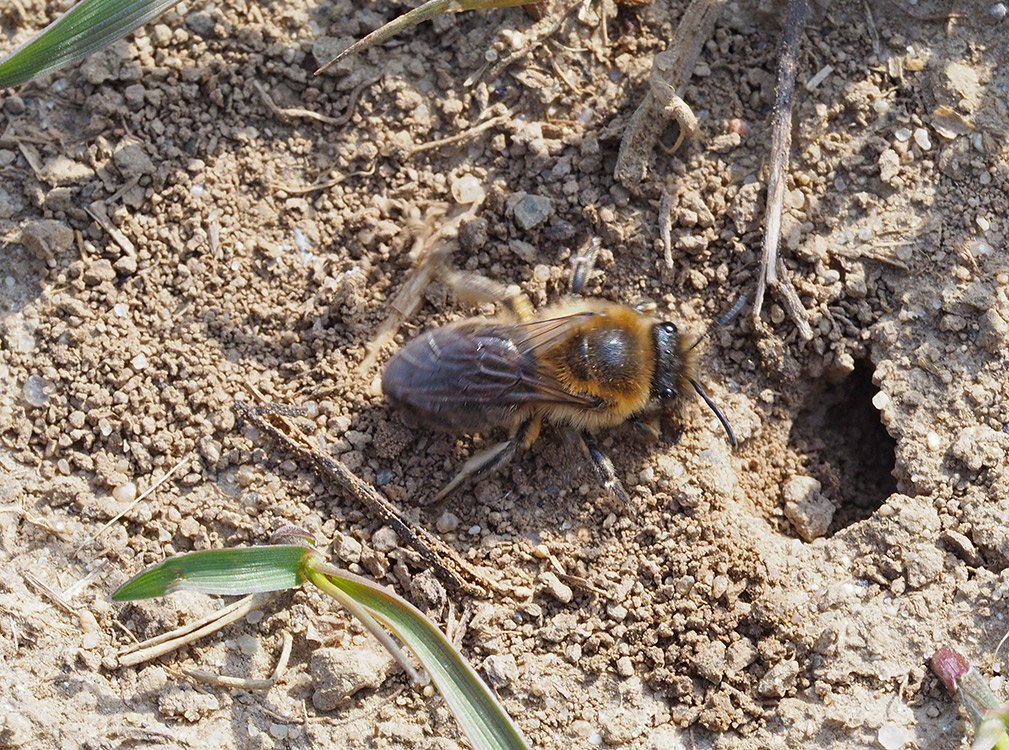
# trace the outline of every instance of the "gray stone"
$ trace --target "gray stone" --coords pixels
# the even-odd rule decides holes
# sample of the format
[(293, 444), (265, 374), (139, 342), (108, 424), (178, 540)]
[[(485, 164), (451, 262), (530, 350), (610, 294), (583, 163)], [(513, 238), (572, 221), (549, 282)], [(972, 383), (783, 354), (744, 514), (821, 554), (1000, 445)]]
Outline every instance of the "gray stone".
[(527, 231), (546, 221), (554, 212), (552, 201), (547, 197), (531, 194), (527, 194), (517, 200), (513, 209), (515, 222), (520, 228)]
[(373, 689), (380, 686), (396, 664), (389, 653), (376, 643), (350, 649), (336, 648), (317, 649), (310, 659), (310, 670), (315, 688), (312, 698), (313, 705), (319, 711), (330, 711), (346, 704), (352, 696), (364, 689)]

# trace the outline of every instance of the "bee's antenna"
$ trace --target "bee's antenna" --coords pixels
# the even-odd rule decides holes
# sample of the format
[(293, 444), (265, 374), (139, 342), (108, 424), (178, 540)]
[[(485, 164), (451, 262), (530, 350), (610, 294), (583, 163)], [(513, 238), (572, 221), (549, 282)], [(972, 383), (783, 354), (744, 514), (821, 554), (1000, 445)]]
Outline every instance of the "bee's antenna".
[[(708, 337), (712, 331), (730, 323), (742, 310), (748, 300), (746, 296), (742, 295), (736, 301), (728, 311), (715, 321), (711, 323), (702, 335), (689, 347), (688, 351), (692, 350)], [(699, 387), (695, 383), (695, 388)], [(707, 397), (703, 396), (707, 402)]]
[[(717, 417), (727, 434), (731, 447), (736, 448), (737, 442), (734, 433), (727, 419), (722, 411), (706, 392), (702, 385), (696, 380), (690, 377), (689, 381), (695, 390)], [(741, 304), (738, 301), (733, 308), (734, 314), (738, 314), (737, 307), (742, 308)], [(741, 301), (745, 302), (745, 298)]]

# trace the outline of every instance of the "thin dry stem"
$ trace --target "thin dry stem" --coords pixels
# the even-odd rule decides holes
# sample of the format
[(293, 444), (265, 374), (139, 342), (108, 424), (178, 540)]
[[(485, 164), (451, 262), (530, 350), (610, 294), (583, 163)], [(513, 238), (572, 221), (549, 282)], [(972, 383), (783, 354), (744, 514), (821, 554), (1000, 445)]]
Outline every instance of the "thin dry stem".
[(275, 592), (250, 595), (193, 623), (186, 625), (143, 642), (126, 647), (120, 651), (118, 659), (120, 666), (132, 666), (146, 662), (201, 639), (244, 617), (250, 612), (263, 606), (275, 596)]
[[(422, 528), (412, 526), (397, 507), (376, 489), (356, 476), (342, 461), (318, 450), (303, 432), (286, 417), (297, 415), (297, 410), (279, 405), (250, 406), (243, 402), (235, 402), (234, 409), (247, 420), (282, 444), (300, 458), (315, 467), (319, 475), (334, 481), (340, 488), (394, 529), (402, 541), (412, 548), (442, 581), (457, 590), (476, 596), (486, 596), (488, 588), (498, 590), (496, 586), (460, 557), (456, 551), (439, 538)], [(283, 429), (267, 420), (268, 415), (283, 424)]]
[(778, 260), (778, 255), (785, 186), (785, 178), (789, 162), (789, 150), (791, 139), (791, 121), (799, 51), (802, 33), (809, 10), (808, 0), (790, 0), (784, 26), (783, 45), (779, 63), (776, 99), (773, 112), (772, 141), (769, 162), (768, 190), (766, 203), (762, 257), (752, 315), (755, 325), (759, 320), (767, 285), (773, 286), (782, 292), (782, 301), (803, 337), (807, 339), (812, 336), (807, 317), (790, 283), (778, 285), (778, 275), (785, 267)]
[(696, 125), (696, 120), (682, 96), (704, 44), (710, 38), (717, 20), (726, 4), (726, 0), (692, 0), (683, 15), (667, 50), (655, 57), (648, 91), (634, 113), (622, 139), (614, 172), (614, 178), (626, 187), (637, 186), (645, 177), (650, 157), (659, 136), (671, 118), (681, 126), (675, 149)]
[(107, 522), (101, 529), (92, 536), (87, 537), (75, 550), (75, 553), (80, 551), (84, 547), (101, 537), (104, 533), (155, 491), (185, 465), (189, 461), (189, 456), (186, 456), (181, 459), (167, 472), (156, 480), (150, 487), (131, 502), (128, 507), (124, 509)]
[(284, 631), (282, 636), (283, 642), (276, 666), (269, 678), (242, 678), (223, 675), (199, 669), (184, 668), (183, 672), (196, 681), (214, 686), (230, 689), (255, 690), (268, 690), (276, 684), (286, 670), (293, 644), (293, 639), (289, 632)]

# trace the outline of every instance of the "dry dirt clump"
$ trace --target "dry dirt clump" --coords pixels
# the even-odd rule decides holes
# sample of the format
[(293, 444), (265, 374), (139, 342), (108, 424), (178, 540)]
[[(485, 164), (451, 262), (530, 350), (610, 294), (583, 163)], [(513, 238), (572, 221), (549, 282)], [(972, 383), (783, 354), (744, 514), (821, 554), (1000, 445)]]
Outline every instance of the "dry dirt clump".
[[(414, 266), (413, 239), (470, 176), (487, 197), (459, 233), (456, 264), (522, 287), (538, 306), (563, 294), (571, 252), (593, 235), (605, 246), (590, 292), (627, 303), (651, 299), (663, 315), (696, 333), (755, 284), (780, 11), (732, 3), (706, 45), (685, 96), (701, 128), (674, 156), (657, 148), (641, 188), (626, 189), (611, 179), (620, 136), (686, 3), (547, 5), (557, 29), (537, 46), (534, 21), (520, 9), (445, 17), (313, 77), (327, 55), (404, 10), (403, 3), (258, 6), (241, 1), (179, 9), (79, 67), (0, 99), (0, 254), (0, 745), (12, 747), (127, 746), (453, 748), (464, 745), (446, 708), (396, 673), (372, 681), (369, 665), (384, 663), (352, 623), (307, 593), (290, 594), (220, 635), (142, 668), (117, 668), (117, 648), (200, 616), (217, 604), (195, 594), (119, 608), (107, 596), (127, 575), (174, 552), (263, 541), (278, 526), (296, 522), (333, 542), (335, 558), (404, 592), (445, 622), (450, 598), (378, 522), (234, 419), (231, 404), (252, 386), (273, 402), (308, 405), (325, 446), (406, 509), (420, 504), (491, 436), (455, 438), (409, 429), (375, 392), (380, 368), (359, 372), (366, 346)], [(836, 4), (810, 20), (803, 45), (781, 251), (815, 334), (803, 342), (773, 298), (764, 310), (774, 335), (756, 338), (744, 314), (709, 340), (702, 377), (741, 439), (730, 451), (717, 422), (698, 402), (684, 403), (679, 440), (650, 445), (622, 427), (602, 441), (642, 511), (614, 508), (576, 448), (554, 429), (502, 473), (454, 496), (442, 511), (410, 511), (475, 565), (498, 571), (518, 595), (474, 602), (464, 644), (536, 747), (874, 747), (903, 737), (906, 747), (958, 748), (956, 712), (923, 661), (941, 641), (952, 640), (988, 671), (1006, 624), (1007, 415), (1009, 117), (1008, 28), (986, 2), (900, 4), (882, 1)], [(285, 630), (296, 640), (288, 674), (268, 693), (231, 692), (191, 682), (180, 670), (191, 667), (244, 677), (270, 674)], [(396, 341), (465, 314), (437, 283)], [(9, 49), (58, 10), (26, 1), (0, 13)], [(673, 268), (664, 266), (657, 211), (663, 189), (671, 193)], [(99, 528), (181, 462), (173, 477), (94, 540)], [(30, 572), (63, 594), (64, 610), (30, 581)], [(357, 680), (335, 674), (347, 662), (362, 674)]]

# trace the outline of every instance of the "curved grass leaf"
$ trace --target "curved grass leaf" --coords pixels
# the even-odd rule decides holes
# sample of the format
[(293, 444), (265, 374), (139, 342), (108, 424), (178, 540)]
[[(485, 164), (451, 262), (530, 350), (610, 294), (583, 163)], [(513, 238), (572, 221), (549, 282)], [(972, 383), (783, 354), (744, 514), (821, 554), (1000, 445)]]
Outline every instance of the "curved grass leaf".
[(433, 622), (403, 598), (369, 580), (339, 569), (316, 558), (307, 565), (306, 574), (313, 583), (325, 592), (342, 601), (341, 593), (366, 609), (389, 628), (414, 654), (429, 674), (475, 748), (479, 750), (528, 750), (529, 746), (503, 707), (471, 666)]
[(112, 599), (116, 601), (130, 601), (160, 596), (179, 590), (191, 590), (209, 594), (240, 595), (277, 591), (298, 586), (304, 581), (304, 567), (308, 558), (318, 554), (310, 548), (299, 545), (268, 545), (243, 548), (208, 550), (179, 555), (147, 569), (134, 577), (114, 592)]
[(38, 34), (0, 62), (0, 88), (15, 86), (79, 60), (106, 47), (174, 6), (180, 0), (82, 0)]
[[(143, 571), (117, 590), (112, 597), (117, 602), (157, 597), (180, 589), (230, 595), (266, 592), (294, 587), (307, 579), (340, 603), (366, 626), (416, 681), (423, 682), (390, 632), (412, 651), (438, 688), (476, 750), (529, 750), (529, 746), (502, 706), (461, 654), (431, 620), (403, 598), (367, 579), (339, 569), (324, 561), (316, 550), (306, 544), (276, 544), (245, 548), (202, 551), (176, 556)], [(284, 539), (308, 539), (299, 530)]]

